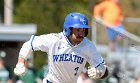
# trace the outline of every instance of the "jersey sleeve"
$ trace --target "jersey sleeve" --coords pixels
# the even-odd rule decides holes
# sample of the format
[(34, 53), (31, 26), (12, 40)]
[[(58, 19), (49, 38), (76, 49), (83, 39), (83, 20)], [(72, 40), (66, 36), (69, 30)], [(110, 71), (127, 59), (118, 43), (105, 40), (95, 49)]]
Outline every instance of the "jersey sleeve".
[(35, 36), (34, 35), (31, 37), (29, 41), (25, 42), (20, 50), (19, 54), (19, 58), (20, 57), (27, 59), (28, 55), (29, 55), (33, 52), (31, 51), (35, 51), (40, 50), (44, 52), (48, 52), (51, 45), (54, 38), (51, 34), (49, 34), (45, 35)]
[(36, 36), (32, 36), (30, 40), (31, 46), (31, 47), (33, 51), (40, 50), (44, 52), (48, 52), (49, 49), (53, 40), (53, 36), (51, 34), (47, 34), (47, 35)]
[(105, 64), (105, 61), (104, 60), (97, 50), (94, 44), (90, 44), (88, 47), (88, 50), (87, 55), (88, 53), (87, 61), (90, 65), (91, 67), (95, 67), (95, 68), (101, 65), (101, 64)]

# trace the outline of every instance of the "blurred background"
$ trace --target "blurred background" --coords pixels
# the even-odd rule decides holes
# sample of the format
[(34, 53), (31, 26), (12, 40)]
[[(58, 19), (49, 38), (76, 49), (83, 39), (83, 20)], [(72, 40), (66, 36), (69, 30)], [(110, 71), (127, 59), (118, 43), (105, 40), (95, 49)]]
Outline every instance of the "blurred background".
[[(109, 65), (110, 74), (109, 77), (104, 80), (98, 80), (94, 82), (97, 83), (140, 83), (140, 82), (137, 81), (140, 79), (140, 42), (136, 41), (131, 38), (126, 37), (124, 41), (120, 42), (121, 49), (116, 52), (111, 52), (109, 49), (107, 44), (108, 42), (105, 31), (103, 30), (102, 25), (93, 21), (93, 7), (97, 4), (104, 0), (0, 0), (0, 57), (3, 61), (2, 63), (5, 67), (4, 73), (1, 74), (1, 68), (0, 71), (0, 82), (5, 81), (2, 83), (17, 83), (15, 82), (22, 83), (35, 83), (40, 82), (40, 79), (42, 79), (44, 75), (41, 76), (41, 73), (44, 72), (43, 68), (45, 69), (46, 67), (47, 53), (39, 52), (35, 52), (29, 57), (28, 58), (28, 63), (30, 78), (33, 77), (32, 78), (31, 82), (20, 81), (29, 78), (27, 77), (18, 77), (13, 74), (13, 68), (14, 68), (16, 64), (19, 51), (21, 47), (24, 42), (30, 39), (31, 35), (39, 35), (44, 34), (61, 32), (63, 29), (63, 24), (65, 16), (69, 13), (74, 12), (78, 12), (86, 14), (89, 20), (89, 25), (90, 23), (91, 28), (89, 32), (88, 38), (92, 40), (96, 45), (98, 50), (106, 60), (107, 65)], [(140, 1), (138, 0), (120, 0), (120, 3), (122, 7), (124, 19), (123, 24), (127, 31), (139, 37), (140, 35)]]

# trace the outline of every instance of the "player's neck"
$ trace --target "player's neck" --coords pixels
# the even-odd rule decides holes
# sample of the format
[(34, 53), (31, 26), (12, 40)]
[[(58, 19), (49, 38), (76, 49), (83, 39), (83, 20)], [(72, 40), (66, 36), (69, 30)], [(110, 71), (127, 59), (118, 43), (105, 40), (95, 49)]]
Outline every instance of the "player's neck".
[(77, 43), (73, 41), (72, 37), (70, 36), (67, 37), (70, 43), (75, 46), (76, 44), (77, 46)]

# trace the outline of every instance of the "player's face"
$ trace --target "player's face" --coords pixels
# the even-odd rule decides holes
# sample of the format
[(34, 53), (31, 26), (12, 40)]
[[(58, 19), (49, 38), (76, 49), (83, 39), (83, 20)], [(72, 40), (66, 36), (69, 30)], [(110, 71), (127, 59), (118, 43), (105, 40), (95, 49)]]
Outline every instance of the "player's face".
[(85, 33), (85, 29), (83, 28), (72, 28), (71, 40), (74, 44), (78, 44), (84, 39)]

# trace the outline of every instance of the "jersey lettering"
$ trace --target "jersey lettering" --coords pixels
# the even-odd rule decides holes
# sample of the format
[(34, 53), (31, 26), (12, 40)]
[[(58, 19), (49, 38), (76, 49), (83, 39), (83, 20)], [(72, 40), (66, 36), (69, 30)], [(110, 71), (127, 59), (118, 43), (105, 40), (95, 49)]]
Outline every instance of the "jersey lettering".
[(85, 59), (81, 57), (76, 55), (68, 54), (63, 54), (59, 55), (53, 55), (53, 62), (57, 62), (64, 61), (76, 62), (82, 64), (84, 60)]

